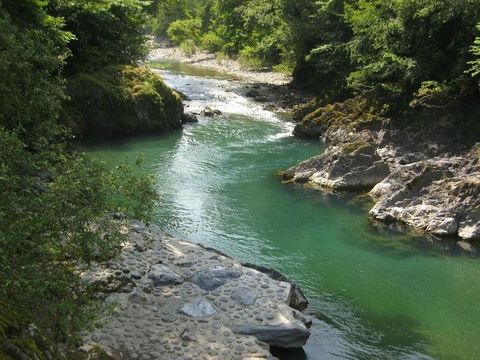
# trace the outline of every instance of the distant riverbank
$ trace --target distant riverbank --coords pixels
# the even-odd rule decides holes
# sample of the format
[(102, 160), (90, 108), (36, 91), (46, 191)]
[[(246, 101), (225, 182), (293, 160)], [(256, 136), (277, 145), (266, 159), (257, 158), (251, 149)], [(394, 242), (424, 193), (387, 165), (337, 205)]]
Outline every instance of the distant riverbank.
[(243, 82), (254, 83), (259, 83), (275, 85), (284, 85), (292, 82), (292, 77), (282, 73), (270, 71), (256, 71), (243, 68), (238, 61), (231, 59), (220, 59), (214, 54), (208, 53), (203, 51), (199, 51), (192, 55), (188, 55), (178, 47), (168, 47), (160, 46), (153, 49), (149, 56), (149, 60), (165, 59), (174, 60), (199, 67), (223, 72), (234, 76)]

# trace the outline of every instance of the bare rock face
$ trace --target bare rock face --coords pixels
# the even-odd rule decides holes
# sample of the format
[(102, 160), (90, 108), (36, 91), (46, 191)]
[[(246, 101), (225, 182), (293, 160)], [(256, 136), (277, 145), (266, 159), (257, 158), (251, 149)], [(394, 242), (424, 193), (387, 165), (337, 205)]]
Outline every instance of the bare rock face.
[(369, 214), (375, 219), (387, 222), (397, 221), (438, 236), (457, 236), (466, 240), (480, 239), (480, 171), (465, 158), (436, 158), (418, 162), (400, 167), (384, 180), (373, 188), (370, 194), (377, 202)]
[(340, 190), (351, 190), (371, 188), (387, 177), (389, 173), (389, 167), (378, 154), (373, 146), (367, 143), (348, 143), (327, 148), (324, 153), (301, 163), (300, 164), (285, 171), (283, 175), (284, 180), (300, 183), (310, 183), (324, 187)]

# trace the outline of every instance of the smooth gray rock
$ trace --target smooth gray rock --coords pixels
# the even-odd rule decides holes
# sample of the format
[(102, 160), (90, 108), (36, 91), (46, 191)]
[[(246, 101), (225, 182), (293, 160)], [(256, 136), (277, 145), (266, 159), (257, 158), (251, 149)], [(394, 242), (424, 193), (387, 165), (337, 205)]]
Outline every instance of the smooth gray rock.
[(191, 276), (190, 280), (196, 284), (204, 290), (208, 291), (212, 291), (224, 284), (233, 279), (239, 278), (242, 274), (241, 270), (228, 268), (220, 265), (215, 265), (210, 268), (205, 270), (201, 270), (195, 273)]
[(180, 284), (183, 282), (182, 276), (168, 267), (162, 264), (156, 264), (151, 267), (148, 277), (151, 279), (154, 286), (160, 286)]
[(248, 288), (244, 287), (239, 287), (232, 292), (231, 297), (233, 300), (243, 305), (247, 306), (255, 304), (255, 302), (257, 298), (257, 294)]
[(210, 302), (203, 298), (197, 298), (191, 302), (186, 304), (180, 309), (180, 313), (195, 318), (204, 317), (208, 317), (213, 315), (217, 312), (214, 308)]

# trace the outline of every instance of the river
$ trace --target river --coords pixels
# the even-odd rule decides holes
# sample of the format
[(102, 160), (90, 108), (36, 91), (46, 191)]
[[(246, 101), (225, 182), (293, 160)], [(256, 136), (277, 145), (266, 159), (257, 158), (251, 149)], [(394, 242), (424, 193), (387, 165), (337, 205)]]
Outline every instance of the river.
[(270, 112), (243, 96), (241, 86), (224, 75), (183, 65), (172, 64), (160, 71), (166, 82), (189, 97), (186, 110), (197, 112), (208, 106), (220, 109), (224, 115), (213, 118), (200, 118), (200, 123), (186, 126), (183, 131), (163, 136), (88, 145), (87, 152), (113, 165), (142, 152), (146, 168), (157, 176), (160, 198), (154, 220), (168, 233), (218, 249), (240, 260), (277, 269), (295, 281), (304, 289), (313, 309), (318, 309), (321, 315), (314, 323), (311, 338), (303, 350), (282, 354), (285, 359), (435, 359), (463, 360), (480, 358), (480, 259), (452, 252), (420, 236), (377, 229), (368, 222), (366, 204), (353, 196), (330, 194), (297, 186), (283, 184), (275, 173), (322, 151), (320, 143), (294, 139), (291, 135), (293, 126), (281, 115)]

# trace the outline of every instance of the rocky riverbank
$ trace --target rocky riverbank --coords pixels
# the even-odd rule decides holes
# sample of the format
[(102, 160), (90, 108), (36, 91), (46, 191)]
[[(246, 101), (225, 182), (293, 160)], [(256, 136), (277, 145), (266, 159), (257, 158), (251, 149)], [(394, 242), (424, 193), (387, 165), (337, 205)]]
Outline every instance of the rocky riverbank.
[(155, 226), (146, 227), (140, 223), (132, 224), (128, 240), (119, 259), (105, 264), (97, 264), (82, 272), (83, 281), (95, 286), (97, 296), (111, 306), (111, 313), (101, 319), (99, 328), (85, 336), (85, 344), (80, 351), (87, 353), (101, 349), (113, 359), (272, 359), (269, 346), (288, 348), (303, 346), (309, 337), (311, 321), (300, 311), (307, 307), (307, 302), (300, 290), (276, 272), (244, 265), (214, 250), (165, 235)]
[(152, 44), (153, 49), (150, 53), (149, 60), (166, 59), (192, 65), (199, 67), (216, 71), (231, 75), (243, 82), (250, 83), (258, 83), (276, 85), (283, 85), (291, 82), (292, 78), (285, 74), (268, 70), (260, 71), (250, 70), (242, 67), (238, 61), (233, 59), (226, 59), (220, 58), (216, 55), (202, 51), (198, 51), (194, 54), (188, 55), (178, 47), (162, 46), (158, 44)]
[(297, 137), (318, 138), (327, 145), (324, 152), (285, 171), (282, 176), (286, 182), (298, 183), (330, 190), (368, 192), (375, 203), (370, 212), (371, 219), (389, 224), (400, 223), (434, 236), (458, 239), (458, 247), (476, 254), (475, 241), (480, 238), (480, 153), (476, 141), (480, 140), (479, 127), (475, 122), (479, 115), (480, 109), (477, 105), (452, 101), (444, 106), (419, 106), (401, 114), (389, 116), (374, 111), (366, 99), (355, 98), (340, 103), (323, 106), (305, 111), (294, 132)]

